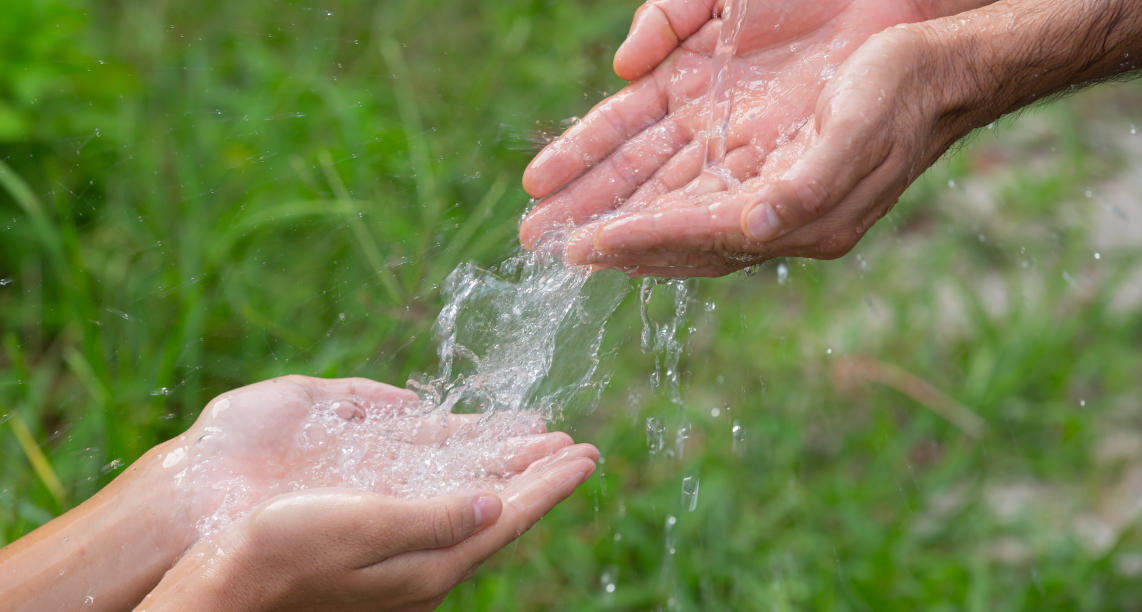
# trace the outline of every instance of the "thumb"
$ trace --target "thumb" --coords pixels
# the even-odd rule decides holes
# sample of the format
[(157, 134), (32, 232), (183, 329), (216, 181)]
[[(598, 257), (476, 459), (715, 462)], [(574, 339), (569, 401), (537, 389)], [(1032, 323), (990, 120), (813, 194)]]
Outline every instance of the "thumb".
[(395, 500), (386, 512), (391, 545), (395, 554), (416, 550), (451, 547), (463, 541), (484, 527), (495, 522), (502, 512), (502, 501), (496, 496), (487, 492), (468, 495), (450, 495), (421, 500)]
[(616, 52), (614, 60), (614, 69), (617, 75), (627, 81), (632, 81), (644, 75), (660, 64), (683, 41), (713, 18), (715, 6), (722, 4), (722, 0), (649, 0), (636, 11), (628, 36)]

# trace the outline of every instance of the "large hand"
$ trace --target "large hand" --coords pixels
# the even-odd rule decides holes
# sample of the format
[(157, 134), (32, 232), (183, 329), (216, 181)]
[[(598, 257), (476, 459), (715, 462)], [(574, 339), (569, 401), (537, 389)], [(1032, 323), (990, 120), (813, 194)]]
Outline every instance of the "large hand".
[[(535, 245), (546, 232), (582, 226), (606, 212), (631, 213), (669, 201), (673, 207), (688, 204), (704, 193), (724, 189), (726, 185), (701, 173), (705, 156), (710, 74), (716, 65), (711, 56), (721, 28), (720, 21), (701, 22), (701, 4), (676, 0), (651, 4), (640, 10), (630, 37), (616, 57), (616, 69), (630, 76), (668, 52), (669, 57), (650, 72), (601, 104), (537, 156), (524, 175), (524, 186), (537, 198), (550, 194), (521, 225), (521, 239), (525, 245)], [(844, 62), (871, 35), (892, 24), (919, 20), (925, 16), (911, 3), (880, 0), (847, 0), (786, 4), (751, 1), (737, 54), (727, 65), (737, 91), (727, 133), (725, 168), (739, 181), (764, 176), (770, 180), (804, 150), (805, 133), (821, 128), (835, 94), (821, 95), (827, 85), (834, 92)], [(572, 236), (567, 256), (571, 261), (627, 268), (627, 272), (685, 275), (726, 273), (774, 251), (761, 248), (767, 236), (748, 241), (742, 218), (736, 219), (740, 241), (720, 245), (721, 234), (688, 225), (687, 229), (709, 241), (697, 249), (677, 249), (670, 234), (666, 234), (644, 220), (619, 227), (645, 238), (634, 250), (623, 247), (605, 220), (582, 228)], [(685, 40), (671, 52), (668, 44), (674, 38)], [(789, 184), (796, 190), (814, 189), (814, 185)], [(850, 112), (839, 115), (844, 123), (854, 114)], [(664, 24), (673, 24), (675, 29), (665, 34)], [(716, 222), (726, 224), (723, 210)], [(777, 207), (778, 216), (788, 207)]]
[(261, 505), (255, 511), (195, 546), (165, 577), (139, 608), (143, 610), (226, 609), (259, 610), (353, 610), (431, 609), (480, 562), (524, 532), (592, 473), (599, 453), (590, 445), (575, 445), (536, 462), (512, 479), (501, 493), (503, 504), (494, 496), (454, 495), (424, 500), (402, 500), (366, 492), (326, 489), (287, 494)]

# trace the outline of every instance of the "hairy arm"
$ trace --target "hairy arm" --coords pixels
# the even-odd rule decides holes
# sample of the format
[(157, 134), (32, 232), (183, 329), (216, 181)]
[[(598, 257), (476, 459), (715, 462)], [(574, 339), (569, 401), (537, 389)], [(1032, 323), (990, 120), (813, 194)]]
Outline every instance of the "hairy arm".
[(1139, 69), (1142, 52), (1142, 0), (1006, 0), (955, 16), (915, 25), (924, 29), (949, 66), (955, 66), (964, 86), (949, 89), (945, 112), (961, 115), (971, 128), (984, 125), (1005, 114), (1052, 95)]

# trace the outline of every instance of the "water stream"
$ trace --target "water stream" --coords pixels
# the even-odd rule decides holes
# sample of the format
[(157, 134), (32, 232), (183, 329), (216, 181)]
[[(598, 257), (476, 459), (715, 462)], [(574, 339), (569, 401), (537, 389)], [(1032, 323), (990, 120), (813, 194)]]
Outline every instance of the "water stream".
[(709, 112), (705, 132), (706, 144), (704, 162), (704, 171), (719, 179), (727, 188), (737, 188), (738, 182), (723, 164), (727, 153), (727, 139), (733, 107), (735, 90), (730, 73), (731, 61), (737, 52), (739, 39), (744, 25), (748, 8), (748, 0), (727, 0), (720, 17), (720, 28), (713, 56), (713, 70), (710, 79), (707, 107)]

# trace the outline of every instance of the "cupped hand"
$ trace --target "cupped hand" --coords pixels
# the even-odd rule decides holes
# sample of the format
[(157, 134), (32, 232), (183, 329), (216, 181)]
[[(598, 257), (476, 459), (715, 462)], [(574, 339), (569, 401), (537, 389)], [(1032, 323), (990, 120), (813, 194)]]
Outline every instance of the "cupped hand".
[[(823, 185), (818, 162), (796, 165), (801, 174), (786, 177), (797, 157), (808, 154), (809, 134), (815, 133), (814, 145), (830, 146), (855, 132), (855, 123), (877, 124), (890, 101), (877, 90), (900, 78), (889, 70), (879, 70), (882, 81), (864, 85), (865, 92), (856, 92), (870, 61), (846, 62), (874, 34), (894, 24), (917, 21), (926, 17), (913, 3), (878, 0), (833, 0), (791, 3), (751, 0), (737, 50), (725, 69), (736, 90), (726, 133), (724, 168), (734, 178), (728, 182), (703, 171), (711, 109), (708, 103), (712, 72), (721, 65), (712, 56), (722, 30), (721, 19), (709, 20), (714, 3), (667, 0), (646, 4), (637, 15), (629, 38), (616, 55), (616, 71), (637, 81), (603, 102), (536, 157), (525, 173), (524, 186), (534, 197), (546, 197), (521, 225), (521, 242), (534, 247), (545, 235), (569, 233), (566, 255), (571, 262), (621, 268), (630, 273), (682, 276), (722, 274), (776, 254), (792, 254), (767, 243), (805, 223), (784, 200), (771, 203), (761, 218), (782, 223), (776, 231), (747, 232), (746, 217), (761, 201), (731, 211), (703, 199), (706, 194), (743, 195), (762, 184), (809, 196)], [(865, 100), (867, 91), (873, 91), (873, 107), (843, 108), (841, 102)], [(800, 253), (827, 257), (831, 244), (825, 250)], [(843, 153), (854, 154), (854, 143), (844, 142)]]
[(541, 458), (510, 478), (498, 496), (485, 493), (457, 494), (421, 500), (399, 499), (375, 493), (337, 489), (319, 489), (283, 495), (259, 506), (250, 514), (200, 542), (165, 576), (160, 584), (139, 606), (140, 610), (183, 610), (189, 605), (203, 610), (223, 604), (229, 609), (260, 610), (411, 610), (435, 608), (454, 585), (471, 573), (480, 562), (522, 534), (594, 472), (598, 451), (590, 445), (578, 444)]
[(480, 426), (492, 416), (426, 413), (413, 392), (365, 379), (322, 379), (290, 375), (232, 390), (211, 401), (188, 432), (165, 444), (161, 465), (172, 474), (190, 521), (206, 534), (241, 516), (268, 499), (285, 492), (324, 487), (346, 487), (379, 493), (420, 496), (464, 486), (501, 487), (504, 479), (524, 470), (533, 462), (572, 443), (569, 435), (546, 432), (541, 419), (524, 415), (497, 424), (495, 439), (475, 439), (492, 428)]

